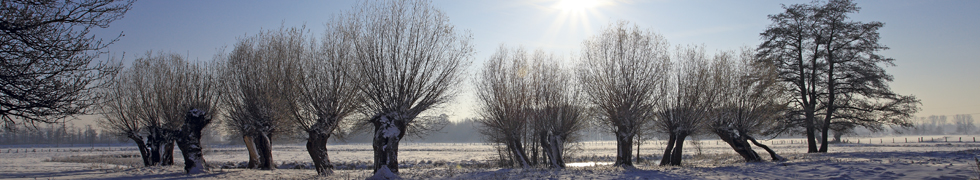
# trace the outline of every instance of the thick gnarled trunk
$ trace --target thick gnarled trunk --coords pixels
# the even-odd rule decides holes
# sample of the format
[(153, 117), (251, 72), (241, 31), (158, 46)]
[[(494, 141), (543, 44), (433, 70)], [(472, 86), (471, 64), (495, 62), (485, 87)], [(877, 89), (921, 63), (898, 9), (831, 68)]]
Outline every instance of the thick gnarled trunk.
[(683, 145), (684, 141), (689, 134), (684, 132), (677, 134), (677, 138), (675, 141), (674, 149), (672, 150), (671, 155), (671, 159), (670, 165), (676, 166), (680, 166), (681, 164), (682, 159), (683, 155)]
[(243, 140), (247, 149), (249, 157), (248, 163), (245, 168), (252, 169), (257, 168), (259, 164), (259, 156), (257, 150), (256, 151), (255, 141), (253, 137), (248, 135), (244, 135)]
[(150, 154), (150, 165), (152, 166), (157, 165), (162, 166), (166, 166), (173, 165), (173, 155), (174, 143), (172, 131), (157, 127), (150, 127), (150, 134), (147, 139), (148, 143), (148, 147)]
[(333, 167), (329, 159), (328, 154), (326, 147), (330, 134), (314, 130), (310, 130), (312, 131), (308, 131), (309, 138), (306, 144), (306, 146), (314, 164), (315, 169), (319, 175), (327, 175), (332, 174)]
[(394, 119), (400, 117), (390, 117), (386, 115), (384, 116), (379, 116), (372, 120), (375, 132), (373, 140), (374, 160), (373, 172), (376, 173), (383, 167), (395, 174), (399, 174), (398, 163), (398, 155), (397, 157), (399, 143), (405, 133), (407, 127), (404, 119)]
[(714, 130), (714, 133), (719, 136), (719, 138), (728, 144), (741, 156), (742, 156), (745, 161), (750, 162), (759, 162), (763, 159), (751, 148), (751, 144), (749, 144), (748, 140), (741, 132), (737, 132), (737, 130), (725, 128), (719, 128)]
[(531, 167), (531, 163), (524, 148), (523, 144), (520, 139), (512, 135), (509, 139), (507, 147), (510, 151), (512, 155), (514, 163), (515, 163), (526, 169)]
[(565, 162), (563, 161), (564, 143), (562, 137), (558, 135), (551, 134), (550, 130), (542, 140), (542, 147), (546, 156), (550, 168), (565, 168)]
[(661, 161), (659, 165), (661, 166), (665, 166), (670, 164), (670, 156), (674, 146), (675, 141), (677, 136), (672, 132), (667, 132), (669, 133), (668, 137), (668, 141), (663, 154)]
[(137, 145), (140, 152), (141, 158), (143, 160), (144, 166), (152, 166), (150, 156), (150, 152), (146, 144), (141, 136), (137, 135), (129, 135), (131, 136), (127, 136), (134, 141)]
[(787, 160), (786, 158), (782, 157), (775, 153), (772, 149), (767, 146), (756, 141), (756, 139), (748, 135), (744, 135), (745, 138), (749, 140), (754, 144), (762, 148), (768, 152), (770, 154), (773, 161), (782, 161)]
[[(617, 142), (617, 156), (616, 160), (612, 166), (629, 167), (634, 167), (632, 160), (632, 144), (634, 133), (623, 132), (623, 130), (619, 130), (616, 134)], [(621, 126), (620, 129), (624, 129)]]
[(187, 174), (193, 174), (204, 173), (209, 171), (203, 156), (202, 147), (200, 142), (202, 131), (211, 121), (211, 119), (204, 116), (203, 112), (193, 109), (188, 114), (185, 119), (185, 122), (183, 128), (180, 132), (177, 141), (183, 156), (185, 165), (184, 169)]
[(681, 131), (676, 133), (671, 134), (671, 136), (664, 154), (664, 159), (665, 161), (661, 160), (661, 165), (666, 165), (677, 166), (681, 165), (682, 156), (683, 150), (683, 145), (685, 138), (690, 134), (686, 132)]
[(277, 168), (275, 165), (274, 160), (272, 154), (272, 146), (270, 138), (267, 132), (259, 132), (258, 137), (254, 137), (256, 141), (255, 144), (256, 149), (259, 156), (259, 164), (258, 168), (262, 170), (273, 170)]

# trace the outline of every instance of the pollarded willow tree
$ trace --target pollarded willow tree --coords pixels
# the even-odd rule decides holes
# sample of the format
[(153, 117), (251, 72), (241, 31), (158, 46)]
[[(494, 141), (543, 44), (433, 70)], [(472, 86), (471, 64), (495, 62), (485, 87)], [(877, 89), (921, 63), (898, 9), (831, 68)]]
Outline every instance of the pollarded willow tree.
[[(827, 152), (828, 132), (832, 126), (853, 128), (857, 125), (873, 130), (880, 130), (886, 124), (912, 126), (908, 120), (919, 108), (920, 101), (913, 96), (902, 95), (892, 92), (887, 83), (893, 80), (892, 76), (886, 73), (882, 66), (894, 65), (894, 59), (881, 56), (878, 52), (889, 48), (878, 43), (880, 37), (878, 30), (885, 24), (877, 21), (866, 23), (849, 20), (848, 14), (856, 13), (861, 9), (849, 0), (832, 0), (826, 3), (820, 2), (784, 6), (785, 12), (768, 16), (772, 23), (761, 36), (764, 41), (759, 47), (757, 55), (760, 61), (767, 61), (775, 65), (779, 74), (779, 79), (791, 85), (794, 96), (792, 109), (791, 121), (802, 121), (804, 127), (808, 142), (808, 152)], [(821, 138), (817, 139), (817, 130)], [(818, 140), (821, 144), (818, 149)]]
[(502, 144), (510, 152), (505, 156), (501, 155), (501, 159), (508, 159), (523, 168), (529, 168), (536, 164), (534, 155), (528, 156), (528, 150), (534, 151), (538, 145), (543, 152), (545, 160), (551, 168), (564, 168), (565, 147), (577, 139), (576, 133), (584, 128), (586, 122), (577, 86), (568, 83), (574, 82), (573, 75), (560, 65), (559, 57), (539, 51), (529, 55), (523, 48), (509, 49), (502, 46), (490, 57), (476, 80), (482, 118), (477, 120), (482, 126), (481, 132), (490, 142)]
[(227, 55), (217, 57), (222, 66), (221, 79), (223, 92), (222, 103), (228, 109), (226, 123), (234, 131), (242, 136), (249, 153), (249, 159), (248, 168), (259, 168), (265, 170), (276, 169), (272, 154), (272, 137), (278, 133), (289, 131), (291, 119), (293, 115), (298, 92), (301, 72), (299, 59), (304, 56), (307, 51), (303, 47), (306, 40), (303, 35), (303, 31), (297, 28), (262, 31), (256, 35), (240, 39), (238, 43), (234, 45), (233, 51)]
[(354, 52), (354, 34), (344, 30), (342, 25), (336, 24), (341, 22), (332, 22), (333, 24), (327, 24), (327, 29), (320, 40), (309, 43), (304, 43), (301, 31), (296, 33), (289, 33), (295, 40), (290, 43), (300, 43), (291, 47), (303, 48), (296, 51), (304, 51), (299, 59), (289, 59), (298, 61), (301, 71), (283, 73), (297, 73), (293, 76), (296, 81), (294, 92), (285, 95), (292, 101), (287, 109), (293, 115), (287, 116), (294, 120), (298, 128), (307, 133), (307, 149), (314, 163), (315, 168), (320, 175), (327, 175), (332, 173), (332, 166), (329, 160), (326, 147), (328, 141), (331, 136), (338, 132), (339, 128), (349, 124), (347, 120), (362, 107), (363, 99), (357, 88), (356, 84), (350, 76), (349, 68), (356, 58)]
[(709, 118), (714, 115), (713, 110), (717, 105), (716, 100), (722, 97), (717, 96), (720, 87), (715, 86), (714, 76), (711, 62), (701, 46), (694, 46), (685, 48), (678, 48), (673, 62), (674, 68), (671, 77), (664, 79), (661, 91), (664, 98), (658, 101), (658, 108), (655, 126), (660, 130), (668, 133), (668, 141), (660, 165), (681, 165), (684, 141), (689, 136), (699, 134), (707, 126)]
[(767, 63), (755, 61), (753, 49), (744, 48), (740, 53), (730, 52), (723, 52), (716, 54), (712, 63), (714, 86), (718, 88), (718, 92), (714, 95), (719, 96), (713, 114), (709, 120), (708, 130), (730, 145), (734, 150), (748, 162), (762, 161), (761, 157), (752, 149), (751, 144), (761, 147), (767, 151), (774, 161), (785, 160), (771, 149), (757, 141), (753, 136), (764, 134), (778, 128), (778, 120), (784, 117), (784, 112), (788, 97), (784, 85), (778, 82), (775, 67)]
[(368, 1), (355, 7), (345, 21), (351, 22), (346, 28), (348, 32), (355, 34), (357, 64), (350, 69), (359, 84), (358, 88), (365, 97), (364, 111), (368, 120), (374, 127), (373, 147), (374, 151), (374, 172), (379, 173), (398, 173), (398, 145), (411, 126), (420, 122), (419, 115), (435, 107), (448, 102), (457, 94), (456, 89), (462, 81), (465, 69), (470, 63), (473, 52), (470, 35), (460, 32), (449, 22), (449, 18), (429, 2), (430, 1)]
[(642, 30), (637, 27), (629, 27), (627, 22), (619, 22), (608, 27), (599, 34), (585, 41), (581, 53), (578, 76), (588, 103), (598, 112), (601, 119), (613, 127), (617, 142), (617, 156), (614, 166), (633, 167), (631, 151), (634, 137), (641, 129), (647, 123), (653, 118), (656, 101), (662, 97), (660, 90), (662, 84), (668, 73), (669, 63), (668, 44), (663, 37), (648, 30)]
[(530, 76), (533, 100), (531, 104), (533, 122), (532, 126), (550, 168), (565, 168), (564, 155), (569, 144), (577, 140), (577, 133), (585, 127), (586, 118), (580, 89), (575, 82), (573, 74), (561, 65), (560, 58), (554, 55), (537, 51), (532, 58), (532, 67), (526, 74)]
[(104, 118), (100, 120), (102, 126), (118, 135), (127, 137), (135, 141), (138, 146), (146, 166), (172, 164), (174, 142), (180, 147), (185, 159), (185, 169), (189, 173), (199, 173), (207, 170), (200, 147), (201, 130), (210, 124), (213, 114), (217, 113), (218, 92), (214, 74), (211, 67), (189, 62), (179, 55), (172, 53), (160, 53), (156, 55), (149, 51), (145, 57), (137, 58), (130, 67), (119, 75), (102, 94), (107, 100), (100, 109)]
[(113, 79), (105, 90), (101, 92), (106, 99), (99, 109), (103, 118), (99, 119), (99, 124), (105, 131), (117, 136), (125, 137), (134, 141), (137, 146), (144, 164), (144, 166), (151, 166), (150, 152), (144, 139), (146, 136), (146, 118), (148, 107), (143, 107), (147, 104), (146, 99), (140, 96), (144, 82), (143, 73), (134, 72), (133, 68), (129, 68), (119, 74), (117, 78)]
[[(530, 168), (532, 163), (529, 159), (524, 140), (532, 117), (531, 106), (533, 97), (531, 84), (528, 73), (530, 69), (529, 58), (525, 50), (521, 48), (511, 50), (501, 46), (488, 60), (476, 80), (477, 95), (480, 101), (480, 114), (482, 118), (476, 121), (482, 125), (481, 132), (489, 142), (503, 144), (509, 152), (508, 156), (512, 163), (524, 168)], [(500, 159), (509, 159), (504, 157)]]

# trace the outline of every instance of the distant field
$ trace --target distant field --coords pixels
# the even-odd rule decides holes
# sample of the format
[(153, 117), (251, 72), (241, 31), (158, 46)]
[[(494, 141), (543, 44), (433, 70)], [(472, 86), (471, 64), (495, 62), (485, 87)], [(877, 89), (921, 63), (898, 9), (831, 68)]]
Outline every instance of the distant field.
[[(588, 178), (605, 179), (636, 178), (669, 179), (677, 178), (714, 179), (754, 178), (769, 179), (826, 179), (830, 178), (851, 179), (966, 179), (979, 177), (975, 158), (980, 154), (980, 142), (973, 142), (974, 136), (913, 136), (845, 138), (845, 143), (832, 144), (828, 154), (807, 154), (803, 139), (777, 139), (762, 141), (790, 161), (780, 162), (745, 163), (723, 142), (716, 140), (702, 140), (700, 148), (693, 144), (685, 145), (684, 167), (656, 167), (664, 147), (661, 141), (651, 141), (641, 145), (640, 155), (642, 159), (635, 170), (625, 170), (602, 165), (615, 159), (615, 141), (597, 141), (577, 143), (565, 162), (599, 162), (597, 166), (573, 167), (560, 171), (544, 169), (501, 169), (493, 164), (497, 153), (493, 146), (482, 143), (403, 143), (400, 147), (399, 157), (403, 177), (415, 179), (498, 179), (502, 178), (523, 179), (555, 178), (560, 179), (575, 179)], [(35, 179), (139, 178), (144, 179), (195, 178), (206, 179), (304, 179), (316, 176), (304, 144), (276, 145), (273, 153), (280, 170), (264, 171), (235, 168), (248, 159), (243, 146), (208, 146), (204, 157), (214, 168), (211, 174), (186, 176), (180, 167), (142, 167), (136, 148), (127, 146), (63, 147), (0, 146), (0, 179)], [(330, 159), (338, 170), (328, 179), (362, 179), (370, 175), (369, 167), (373, 158), (370, 144), (329, 145)], [(179, 150), (175, 154), (175, 164), (182, 164)], [(768, 159), (768, 154), (760, 148), (756, 148), (757, 152)]]

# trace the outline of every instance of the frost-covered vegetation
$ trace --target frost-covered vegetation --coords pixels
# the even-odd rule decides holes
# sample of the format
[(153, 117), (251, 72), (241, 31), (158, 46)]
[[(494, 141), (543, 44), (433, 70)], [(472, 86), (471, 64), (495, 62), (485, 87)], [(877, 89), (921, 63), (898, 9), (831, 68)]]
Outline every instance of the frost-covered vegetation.
[[(595, 166), (570, 166), (564, 170), (549, 170), (544, 166), (527, 169), (503, 168), (496, 166), (493, 146), (481, 143), (408, 143), (402, 145), (400, 166), (404, 171), (398, 175), (408, 179), (630, 179), (638, 178), (645, 179), (781, 179), (788, 178), (811, 179), (831, 179), (836, 178), (859, 179), (959, 179), (976, 178), (974, 157), (980, 152), (980, 142), (972, 142), (972, 136), (933, 136), (923, 137), (927, 142), (903, 142), (902, 139), (919, 139), (919, 136), (889, 136), (862, 139), (861, 144), (857, 144), (857, 139), (847, 139), (848, 143), (835, 143), (831, 152), (824, 154), (806, 153), (804, 139), (783, 139), (761, 140), (789, 159), (783, 162), (769, 162), (747, 163), (720, 140), (701, 140), (701, 153), (690, 153), (684, 157), (683, 166), (659, 167), (660, 152), (654, 150), (664, 147), (664, 141), (651, 141), (641, 152), (635, 169), (622, 169), (608, 164)], [(121, 178), (156, 179), (188, 178), (207, 179), (362, 179), (373, 176), (371, 168), (372, 151), (368, 143), (328, 145), (335, 168), (333, 175), (318, 177), (303, 144), (274, 145), (274, 154), (280, 162), (276, 171), (257, 171), (242, 168), (247, 161), (246, 148), (242, 145), (205, 147), (205, 156), (212, 168), (211, 173), (187, 176), (178, 166), (143, 167), (136, 148), (129, 146), (102, 146), (77, 148), (59, 147), (0, 146), (0, 178), (51, 179)], [(568, 164), (588, 162), (612, 163), (615, 159), (616, 143), (612, 141), (589, 141), (575, 144), (575, 150), (565, 158)], [(178, 164), (183, 158), (177, 157)]]
[[(912, 121), (921, 103), (915, 96), (893, 93), (887, 84), (894, 79), (883, 69), (896, 61), (878, 53), (888, 48), (879, 42), (880, 22), (856, 22), (848, 17), (861, 9), (850, 0), (817, 1), (783, 6), (783, 12), (768, 16), (772, 22), (760, 35), (764, 42), (754, 48), (707, 53), (704, 46), (672, 46), (663, 36), (625, 21), (610, 24), (604, 30), (583, 41), (579, 55), (567, 59), (548, 52), (501, 46), (472, 80), (467, 76), (475, 51), (470, 31), (456, 29), (449, 17), (429, 1), (365, 1), (325, 21), (325, 32), (310, 32), (304, 27), (282, 27), (239, 38), (227, 53), (222, 51), (210, 62), (194, 62), (176, 53), (147, 52), (127, 66), (100, 63), (79, 72), (83, 82), (65, 96), (83, 100), (62, 102), (57, 98), (40, 102), (6, 103), (37, 92), (14, 94), (4, 91), (2, 116), (5, 140), (20, 137), (11, 125), (49, 123), (80, 114), (98, 113), (104, 134), (91, 129), (66, 135), (49, 129), (41, 137), (62, 143), (59, 138), (89, 141), (90, 148), (5, 146), (3, 178), (89, 178), (98, 173), (106, 177), (147, 179), (176, 177), (266, 179), (270, 178), (487, 179), (597, 178), (602, 179), (647, 178), (679, 179), (786, 178), (892, 179), (897, 178), (967, 178), (967, 171), (980, 166), (974, 155), (980, 146), (973, 138), (925, 137), (886, 143), (886, 136), (864, 137), (863, 129), (871, 133), (943, 134), (970, 134), (978, 131), (970, 115), (956, 115), (952, 124), (942, 115)], [(61, 6), (95, 6), (90, 12), (110, 11), (110, 17), (94, 17), (92, 26), (103, 26), (123, 15), (133, 1), (111, 6), (112, 0), (91, 0), (86, 3), (19, 2), (3, 3), (4, 9), (21, 10), (20, 15), (53, 12)], [(470, 80), (476, 83), (480, 117), (452, 123), (438, 108), (452, 105), (463, 84)], [(95, 139), (106, 134), (129, 139), (135, 147), (95, 146)], [(4, 33), (21, 34), (35, 25), (3, 22)], [(21, 110), (9, 108), (31, 103), (68, 105)], [(81, 70), (93, 57), (68, 55), (67, 59), (82, 58)], [(184, 162), (183, 176), (170, 166)], [(74, 51), (97, 51), (105, 46), (96, 42), (93, 48)], [(752, 147), (763, 148), (770, 157), (765, 158)], [(57, 90), (64, 82), (46, 83)], [(801, 137), (805, 139), (765, 139), (776, 137)], [(238, 145), (221, 145), (215, 141), (242, 143)], [(414, 140), (448, 143), (418, 143)], [(63, 163), (85, 163), (84, 167)], [(938, 171), (950, 176), (933, 176)]]

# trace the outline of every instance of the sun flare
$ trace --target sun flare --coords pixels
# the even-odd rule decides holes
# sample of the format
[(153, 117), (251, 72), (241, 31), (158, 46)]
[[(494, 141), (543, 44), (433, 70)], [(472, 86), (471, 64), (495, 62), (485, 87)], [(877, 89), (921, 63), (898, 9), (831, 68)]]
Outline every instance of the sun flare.
[(599, 0), (561, 0), (554, 6), (558, 9), (565, 11), (578, 11), (590, 9), (595, 7), (599, 4)]

